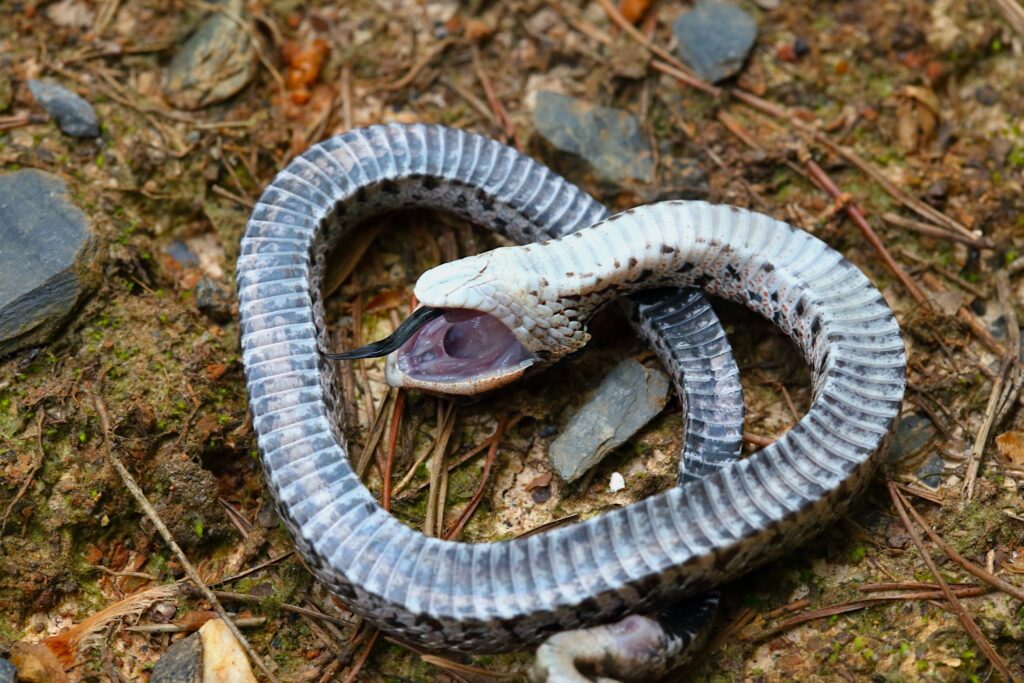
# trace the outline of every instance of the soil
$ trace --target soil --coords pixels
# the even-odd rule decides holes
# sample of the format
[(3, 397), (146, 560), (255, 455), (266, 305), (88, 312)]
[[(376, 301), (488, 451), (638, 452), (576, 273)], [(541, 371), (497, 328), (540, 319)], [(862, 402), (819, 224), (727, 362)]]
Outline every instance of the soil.
[[(98, 290), (52, 343), (7, 357), (0, 367), (0, 652), (61, 633), (138, 591), (182, 579), (185, 570), (110, 464), (107, 449), (124, 463), (205, 582), (225, 582), (216, 588), (256, 597), (222, 601), (238, 618), (266, 617), (243, 631), (261, 660), (283, 681), (522, 679), (531, 655), (465, 657), (424, 654), (371, 632), (312, 579), (295, 554), (267, 495), (248, 414), (233, 286), (234, 264), (247, 217), (260, 192), (296, 152), (329, 135), (381, 121), (434, 121), (495, 136), (554, 164), (556, 154), (535, 136), (532, 112), (538, 90), (554, 90), (637, 116), (663, 170), (675, 159), (689, 159), (707, 175), (707, 198), (763, 211), (802, 226), (845, 254), (876, 282), (900, 319), (910, 352), (908, 394), (895, 452), (854, 509), (802, 548), (725, 587), (711, 646), (669, 680), (971, 680), (999, 679), (979, 642), (989, 642), (1014, 675), (1024, 675), (1024, 612), (1016, 599), (998, 590), (960, 600), (983, 638), (973, 640), (945, 600), (889, 497), (887, 481), (911, 487), (910, 501), (936, 532), (963, 556), (1014, 584), (1024, 570), (1020, 484), (1024, 474), (1024, 417), (1018, 403), (1024, 242), (1024, 40), (1010, 21), (1016, 0), (852, 0), (841, 3), (739, 3), (756, 19), (759, 37), (741, 75), (716, 94), (680, 83), (640, 41), (671, 51), (671, 23), (689, 4), (675, 0), (624, 2), (638, 17), (639, 38), (617, 26), (600, 3), (571, 0), (347, 0), (333, 3), (255, 0), (218, 10), (199, 0), (14, 0), (0, 12), (0, 169), (38, 168), (62, 176), (103, 242), (104, 279)], [(581, 482), (566, 486), (551, 473), (546, 444), (609, 369), (627, 354), (653, 364), (651, 353), (619, 331), (622, 320), (610, 311), (594, 323), (594, 347), (574, 363), (467, 406), (416, 394), (406, 396), (394, 456), (396, 482), (413, 473), (394, 499), (395, 514), (420, 529), (440, 486), (423, 463), (453, 409), (448, 463), (486, 441), (502, 418), (508, 418), (481, 503), (458, 537), (471, 542), (507, 538), (557, 520), (572, 521), (671, 486), (682, 433), (678, 400)], [(340, 347), (385, 336), (408, 311), (414, 278), (432, 265), (498, 244), (489, 233), (431, 213), (388, 216), (365, 226), (377, 236), (363, 252), (342, 254), (328, 311)], [(749, 453), (783, 433), (810, 404), (809, 376), (794, 346), (764, 321), (732, 305), (718, 304), (743, 374)], [(65, 663), (68, 680), (142, 680), (178, 634), (129, 632), (127, 626), (171, 621), (191, 632), (211, 605), (183, 589), (127, 618), (104, 620)], [(223, 40), (227, 65), (197, 74), (188, 98), (166, 91), (171, 60), (210, 12), (230, 12), (249, 39)], [(103, 134), (97, 141), (68, 138), (33, 104), (26, 81), (42, 76), (83, 95), (98, 110)], [(378, 413), (391, 414), (380, 361), (357, 364), (348, 379), (347, 432), (357, 452), (366, 446)], [(450, 472), (438, 527), (450, 528), (471, 500), (483, 474), (487, 448)], [(558, 168), (614, 207), (626, 208), (658, 196), (658, 184), (609, 187), (584, 166), (557, 155)], [(926, 539), (944, 581), (977, 585), (978, 581)], [(849, 214), (859, 210), (906, 277), (895, 276)], [(367, 486), (379, 493), (388, 432), (365, 470)], [(857, 607), (878, 583), (898, 584), (890, 600)], [(813, 181), (816, 167), (836, 183), (838, 200)], [(216, 88), (228, 67), (241, 88), (233, 95)], [(323, 612), (336, 621), (296, 614), (286, 604)], [(835, 606), (842, 607), (796, 625), (786, 620)], [(624, 475), (625, 490), (608, 492), (613, 472)], [(906, 226), (927, 222), (931, 235)]]

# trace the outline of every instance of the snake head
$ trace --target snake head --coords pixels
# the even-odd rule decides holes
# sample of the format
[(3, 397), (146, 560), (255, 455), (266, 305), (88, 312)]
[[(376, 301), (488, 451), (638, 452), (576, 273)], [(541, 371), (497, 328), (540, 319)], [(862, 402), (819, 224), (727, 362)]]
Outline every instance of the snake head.
[(502, 387), (522, 377), (528, 369), (539, 364), (544, 355), (542, 346), (509, 304), (524, 300), (523, 286), (531, 277), (520, 272), (518, 279), (509, 277), (509, 269), (499, 250), (441, 265), (424, 273), (416, 284), (415, 295), (423, 305), (440, 311), (441, 315), (425, 324), (400, 348), (388, 357), (386, 375), (389, 385), (418, 389), (445, 394), (474, 394)]
[(389, 338), (345, 354), (328, 354), (328, 358), (343, 359), (387, 355), (386, 378), (391, 386), (417, 389), (439, 394), (470, 395), (502, 387), (522, 377), (528, 371), (551, 363), (583, 346), (589, 338), (577, 313), (537, 271), (522, 264), (521, 250), (500, 249), (441, 265), (424, 273), (416, 284), (415, 295), (422, 304)]
[(581, 322), (573, 322), (572, 327), (583, 334), (574, 338), (562, 332), (559, 324), (568, 324), (563, 305), (556, 301), (551, 288), (537, 270), (522, 264), (521, 249), (499, 249), (437, 266), (422, 274), (416, 285), (416, 296), (424, 306), (441, 312), (388, 355), (386, 376), (389, 385), (447, 394), (473, 394), (499, 388), (517, 380), (529, 370), (545, 366), (587, 343)]

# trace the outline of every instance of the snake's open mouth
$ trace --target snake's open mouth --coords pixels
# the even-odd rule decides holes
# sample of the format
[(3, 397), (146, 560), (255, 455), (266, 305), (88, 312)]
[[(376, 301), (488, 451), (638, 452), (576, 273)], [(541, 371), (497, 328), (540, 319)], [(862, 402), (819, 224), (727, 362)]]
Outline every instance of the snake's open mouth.
[(423, 324), (402, 347), (388, 358), (388, 379), (390, 384), (457, 394), (474, 393), (506, 384), (518, 378), (537, 358), (515, 338), (510, 329), (494, 316), (469, 309), (443, 309), (441, 314)]

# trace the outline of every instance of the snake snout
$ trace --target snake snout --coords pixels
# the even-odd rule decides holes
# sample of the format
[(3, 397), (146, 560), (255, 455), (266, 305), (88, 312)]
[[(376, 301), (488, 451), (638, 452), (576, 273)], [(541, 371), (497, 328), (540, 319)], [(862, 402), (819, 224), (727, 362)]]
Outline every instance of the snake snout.
[(510, 329), (494, 316), (470, 309), (445, 309), (441, 315), (425, 324), (397, 351), (388, 357), (387, 376), (389, 384), (447, 394), (473, 394), (503, 386), (518, 378), (538, 359), (518, 341)]

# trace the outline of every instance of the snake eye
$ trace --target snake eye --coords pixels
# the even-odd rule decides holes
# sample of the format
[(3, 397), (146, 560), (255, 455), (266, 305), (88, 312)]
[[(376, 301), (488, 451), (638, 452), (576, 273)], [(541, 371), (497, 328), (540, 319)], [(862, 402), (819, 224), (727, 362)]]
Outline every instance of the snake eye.
[(516, 339), (511, 330), (495, 317), (485, 313), (464, 309), (444, 309), (443, 314), (423, 325), (396, 353), (394, 364), (401, 374), (419, 384), (430, 383), (433, 389), (450, 393), (474, 393), (469, 390), (470, 385), (487, 383), (492, 387), (506, 382), (494, 382), (495, 378), (508, 376), (510, 382), (537, 358)]

